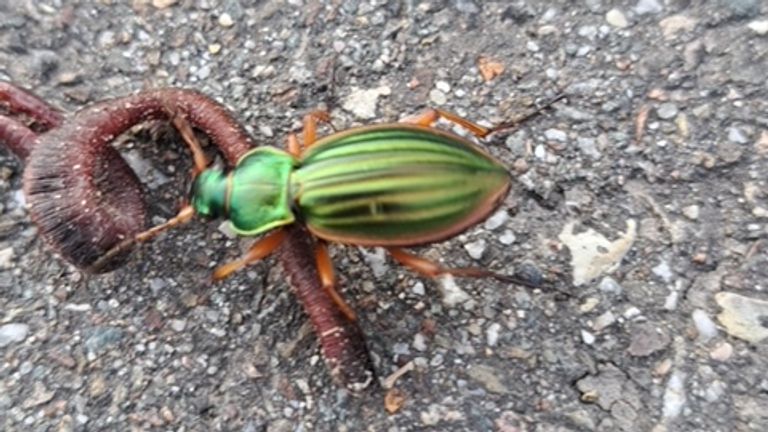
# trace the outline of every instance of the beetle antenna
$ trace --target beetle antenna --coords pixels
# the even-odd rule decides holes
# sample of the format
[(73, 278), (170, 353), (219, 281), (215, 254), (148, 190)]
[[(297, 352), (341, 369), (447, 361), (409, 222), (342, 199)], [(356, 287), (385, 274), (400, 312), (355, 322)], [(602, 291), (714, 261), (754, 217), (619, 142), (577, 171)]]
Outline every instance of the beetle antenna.
[(143, 243), (155, 237), (161, 233), (175, 227), (191, 221), (195, 214), (194, 208), (190, 205), (185, 205), (178, 214), (164, 223), (155, 226), (132, 237), (127, 238), (117, 244), (110, 249), (102, 256), (97, 259), (87, 270), (91, 272), (98, 272), (105, 264), (118, 255), (127, 251), (134, 245), (138, 243)]
[(488, 135), (512, 129), (516, 129), (523, 124), (536, 117), (546, 110), (552, 108), (555, 103), (567, 97), (565, 93), (560, 93), (548, 100), (520, 118), (499, 124), (493, 127), (488, 130)]

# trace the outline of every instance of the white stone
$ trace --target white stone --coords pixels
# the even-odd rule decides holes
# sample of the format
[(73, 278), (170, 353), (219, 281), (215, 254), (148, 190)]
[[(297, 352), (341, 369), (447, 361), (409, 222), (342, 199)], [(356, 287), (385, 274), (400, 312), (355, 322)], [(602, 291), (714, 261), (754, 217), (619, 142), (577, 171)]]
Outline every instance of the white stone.
[(630, 218), (626, 223), (627, 230), (615, 241), (610, 241), (604, 236), (591, 229), (575, 234), (576, 221), (569, 221), (557, 237), (571, 252), (571, 265), (573, 269), (573, 282), (576, 287), (582, 285), (601, 275), (615, 270), (620, 265), (621, 261), (633, 244), (636, 236), (636, 222)]
[(729, 292), (720, 292), (715, 295), (715, 299), (718, 305), (722, 308), (722, 312), (717, 316), (718, 321), (724, 326), (727, 332), (731, 335), (755, 344), (759, 343), (768, 337), (768, 329), (764, 326), (763, 321), (768, 315), (768, 301), (752, 298)]
[(8, 323), (0, 326), (0, 348), (4, 347), (12, 343), (24, 341), (27, 337), (30, 329), (27, 324), (19, 323)]
[(706, 312), (700, 309), (695, 309), (692, 314), (692, 318), (698, 332), (699, 341), (706, 342), (716, 336), (718, 331), (716, 325), (708, 315)]
[(625, 16), (620, 10), (616, 9), (611, 9), (606, 15), (606, 22), (614, 27), (621, 28), (625, 28), (629, 26), (629, 22)]
[(473, 259), (477, 260), (481, 259), (486, 248), (486, 241), (483, 239), (479, 239), (475, 241), (465, 244), (464, 247), (467, 252)]
[(753, 21), (747, 25), (749, 29), (750, 29), (759, 35), (763, 36), (768, 34), (768, 20), (759, 20), (757, 21)]
[(668, 381), (663, 398), (663, 417), (666, 419), (673, 419), (679, 416), (686, 401), (685, 384), (685, 375), (678, 371), (674, 371), (671, 375)]
[(381, 86), (377, 88), (367, 89), (353, 88), (350, 94), (342, 101), (342, 108), (347, 111), (355, 115), (359, 119), (366, 120), (375, 119), (378, 100), (380, 96), (385, 96), (391, 93), (391, 89), (387, 86)]
[(509, 218), (509, 216), (506, 209), (501, 209), (488, 218), (484, 224), (484, 228), (488, 230), (494, 230), (498, 228), (504, 224)]
[(501, 325), (497, 323), (491, 323), (486, 330), (486, 335), (487, 345), (492, 347), (497, 345), (498, 340), (499, 336), (499, 332), (501, 329)]
[(454, 307), (459, 304), (464, 303), (472, 298), (456, 284), (452, 275), (444, 275), (440, 277), (438, 286), (443, 296), (442, 300), (445, 305), (449, 307)]

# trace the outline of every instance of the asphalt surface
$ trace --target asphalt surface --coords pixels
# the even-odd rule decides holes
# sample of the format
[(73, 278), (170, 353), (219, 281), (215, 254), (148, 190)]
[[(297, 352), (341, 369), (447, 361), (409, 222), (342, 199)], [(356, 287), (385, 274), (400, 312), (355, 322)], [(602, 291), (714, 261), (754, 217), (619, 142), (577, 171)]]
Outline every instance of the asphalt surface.
[[(0, 155), (0, 424), (3, 430), (482, 431), (768, 431), (768, 285), (768, 80), (768, 5), (758, 0), (706, 1), (673, 0), (512, 2), (448, 1), (213, 1), (65, 1), (5, 2), (0, 5), (0, 78), (28, 88), (65, 110), (148, 88), (171, 86), (198, 89), (230, 107), (260, 144), (282, 146), (287, 132), (298, 130), (303, 113), (329, 105), (337, 127), (394, 120), (433, 105), (489, 125), (519, 117), (560, 92), (568, 97), (512, 133), (489, 140), (489, 151), (509, 165), (517, 181), (501, 212), (450, 241), (418, 249), (420, 254), (450, 266), (480, 265), (503, 273), (524, 269), (563, 277), (556, 291), (527, 289), (492, 280), (426, 280), (398, 266), (378, 250), (338, 246), (331, 249), (343, 293), (358, 315), (380, 378), (403, 372), (393, 383), (405, 400), (387, 413), (383, 389), (367, 398), (352, 398), (332, 383), (313, 334), (274, 257), (218, 284), (208, 282), (213, 267), (239, 255), (251, 241), (231, 238), (216, 223), (187, 225), (141, 248), (124, 267), (104, 276), (86, 276), (56, 256), (39, 239), (22, 203), (20, 165), (7, 152)], [(167, 125), (150, 125), (119, 138), (116, 144), (145, 182), (155, 223), (173, 215), (185, 193), (190, 159)]]

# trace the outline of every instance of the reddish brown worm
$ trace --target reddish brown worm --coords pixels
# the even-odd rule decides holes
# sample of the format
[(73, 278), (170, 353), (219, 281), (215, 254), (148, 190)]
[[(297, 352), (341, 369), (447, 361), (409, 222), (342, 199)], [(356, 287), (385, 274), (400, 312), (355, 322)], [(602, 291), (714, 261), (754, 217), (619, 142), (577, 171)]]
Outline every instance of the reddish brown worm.
[[(0, 116), (0, 140), (26, 164), (23, 182), (32, 219), (38, 227), (41, 237), (67, 260), (82, 269), (86, 269), (119, 242), (144, 230), (146, 226), (146, 208), (139, 180), (120, 155), (110, 144), (115, 138), (139, 123), (182, 115), (196, 128), (207, 135), (232, 165), (253, 146), (252, 140), (224, 107), (206, 96), (190, 90), (161, 89), (101, 102), (86, 108), (67, 118), (36, 96), (9, 83), (0, 82), (0, 103), (6, 104), (10, 114), (24, 114), (44, 133), (38, 135), (27, 125), (8, 116)], [(361, 331), (355, 322), (347, 320), (321, 286), (314, 257), (311, 236), (300, 224), (288, 228), (289, 235), (278, 252), (293, 289), (311, 321), (333, 379), (351, 392), (358, 393), (375, 387), (377, 382)], [(125, 255), (114, 258), (103, 270), (114, 269), (125, 261)]]

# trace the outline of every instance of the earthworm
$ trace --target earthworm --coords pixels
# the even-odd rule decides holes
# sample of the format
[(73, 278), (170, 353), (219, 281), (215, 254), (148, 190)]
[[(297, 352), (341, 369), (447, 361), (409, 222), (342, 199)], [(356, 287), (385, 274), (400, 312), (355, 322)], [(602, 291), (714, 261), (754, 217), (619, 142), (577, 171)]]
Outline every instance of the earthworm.
[[(232, 165), (253, 146), (252, 140), (224, 107), (206, 96), (191, 90), (169, 89), (152, 90), (91, 105), (66, 119), (54, 108), (32, 94), (8, 83), (0, 82), (0, 100), (8, 104), (10, 113), (28, 115), (45, 132), (39, 135), (26, 125), (7, 116), (0, 116), (0, 140), (27, 164), (23, 181), (31, 216), (44, 240), (75, 266), (85, 269), (119, 242), (145, 229), (146, 211), (140, 181), (110, 143), (133, 126), (150, 120), (169, 119), (176, 115), (184, 115), (192, 125), (207, 135)], [(354, 394), (375, 387), (376, 380), (361, 331), (355, 322), (346, 319), (322, 288), (314, 259), (311, 236), (303, 227), (295, 224), (288, 231), (288, 238), (279, 248), (278, 253), (292, 287), (308, 316), (318, 338), (324, 358), (336, 382)], [(116, 257), (103, 270), (112, 270), (127, 259), (124, 255)]]

